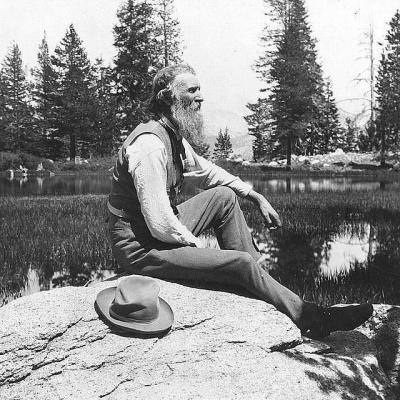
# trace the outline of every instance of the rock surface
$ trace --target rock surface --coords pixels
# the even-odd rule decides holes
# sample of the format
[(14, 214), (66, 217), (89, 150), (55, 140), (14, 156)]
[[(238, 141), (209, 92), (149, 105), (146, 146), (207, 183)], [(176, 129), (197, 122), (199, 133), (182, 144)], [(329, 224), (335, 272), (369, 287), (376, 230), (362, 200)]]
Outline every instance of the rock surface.
[(388, 305), (376, 305), (374, 308), (375, 311), (373, 316), (364, 328), (359, 328), (361, 332), (372, 340), (377, 349), (377, 357), (379, 362), (389, 379), (393, 390), (396, 395), (396, 398), (400, 399), (400, 307)]
[[(392, 344), (399, 338), (399, 308), (380, 309), (371, 324), (358, 331), (334, 334), (323, 342), (303, 341), (298, 330), (288, 318), (261, 301), (236, 294), (190, 287), (160, 280), (161, 296), (174, 308), (175, 322), (169, 334), (162, 338), (142, 338), (126, 336), (112, 330), (98, 318), (93, 306), (97, 292), (106, 287), (115, 286), (117, 282), (106, 282), (91, 288), (65, 288), (36, 294), (16, 300), (0, 309), (0, 399), (238, 399), (339, 399), (343, 400), (358, 399), (395, 399), (389, 380), (378, 362), (383, 360), (384, 347), (379, 348), (379, 336), (384, 344), (386, 329), (393, 333)], [(392, 363), (385, 368), (389, 375), (393, 372), (396, 356), (391, 347), (390, 354)]]
[[(309, 171), (318, 170), (335, 172), (358, 171), (363, 171), (367, 169), (376, 170), (380, 164), (380, 153), (345, 152), (341, 149), (337, 149), (336, 151), (324, 154), (308, 155), (291, 156), (291, 166), (292, 170), (302, 170)], [(387, 165), (387, 169), (395, 171), (400, 171), (400, 152), (388, 152), (386, 160)], [(287, 159), (280, 159), (276, 158), (271, 161), (265, 160), (261, 164), (255, 163), (249, 163), (249, 165), (265, 165), (272, 168), (286, 167)]]

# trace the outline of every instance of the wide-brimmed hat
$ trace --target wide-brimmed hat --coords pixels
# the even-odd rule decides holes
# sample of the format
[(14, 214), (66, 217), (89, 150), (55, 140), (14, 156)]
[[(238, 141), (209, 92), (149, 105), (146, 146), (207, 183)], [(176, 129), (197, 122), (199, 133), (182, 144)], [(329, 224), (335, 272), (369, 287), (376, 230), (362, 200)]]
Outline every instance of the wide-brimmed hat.
[(124, 330), (134, 333), (154, 335), (165, 332), (172, 326), (174, 318), (172, 309), (167, 302), (158, 296), (160, 288), (157, 282), (153, 279), (143, 276), (131, 276), (121, 280), (116, 287), (112, 287), (105, 289), (98, 293), (96, 300), (97, 311), (110, 323), (115, 326)]

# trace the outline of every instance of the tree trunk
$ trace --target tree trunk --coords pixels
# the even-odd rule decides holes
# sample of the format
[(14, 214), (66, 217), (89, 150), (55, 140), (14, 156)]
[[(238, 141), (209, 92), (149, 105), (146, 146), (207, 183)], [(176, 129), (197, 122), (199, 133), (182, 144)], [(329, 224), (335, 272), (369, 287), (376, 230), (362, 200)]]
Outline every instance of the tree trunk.
[(287, 178), (286, 179), (286, 193), (291, 193), (291, 178), (289, 177)]
[(292, 139), (290, 134), (288, 134), (287, 136), (287, 140), (286, 157), (286, 168), (287, 170), (291, 170), (291, 153)]
[(381, 167), (384, 167), (386, 163), (385, 157), (386, 147), (386, 128), (383, 127), (381, 131), (381, 150), (380, 159), (381, 157), (380, 163)]
[(70, 135), (70, 161), (75, 161), (76, 153), (76, 137), (75, 133), (74, 133)]

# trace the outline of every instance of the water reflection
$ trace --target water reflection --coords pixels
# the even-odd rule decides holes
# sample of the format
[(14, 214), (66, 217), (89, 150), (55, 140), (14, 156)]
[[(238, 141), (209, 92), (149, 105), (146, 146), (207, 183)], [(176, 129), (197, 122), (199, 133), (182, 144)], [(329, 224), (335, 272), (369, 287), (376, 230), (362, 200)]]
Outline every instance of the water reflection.
[(14, 290), (5, 290), (2, 287), (0, 298), (0, 306), (9, 302), (15, 298), (20, 297), (39, 292), (43, 289), (40, 284), (40, 280), (38, 271), (30, 266), (26, 273), (26, 277), (23, 278), (19, 283), (19, 287), (17, 288), (14, 287)]
[(336, 234), (333, 238), (324, 244), (325, 250), (323, 254), (320, 266), (320, 272), (321, 276), (329, 278), (336, 278), (341, 275), (348, 275), (355, 267), (355, 265), (365, 265), (372, 257), (375, 254), (377, 246), (371, 235), (371, 228), (370, 224), (360, 224), (360, 234), (356, 235), (346, 232), (349, 229), (342, 228), (340, 233)]
[(24, 196), (51, 195), (68, 195), (91, 194), (104, 194), (109, 193), (111, 186), (111, 181), (112, 177), (108, 175), (103, 175), (91, 174), (93, 175), (72, 176), (74, 175), (40, 176), (22, 177), (22, 176), (11, 179), (4, 177), (0, 178), (0, 195)]
[[(319, 276), (331, 279), (337, 279), (338, 276), (345, 276), (355, 269), (355, 265), (365, 265), (376, 253), (378, 245), (374, 231), (370, 224), (366, 223), (360, 223), (357, 228), (357, 232), (352, 232), (353, 224), (342, 224), (338, 232), (333, 234), (332, 237), (324, 241), (319, 247), (315, 245), (320, 241), (315, 238), (311, 247), (315, 247), (312, 253), (307, 250), (308, 245), (306, 241), (302, 247), (301, 241), (293, 241), (292, 246), (296, 243), (301, 249), (296, 249), (296, 255), (300, 254), (307, 254), (319, 264)], [(274, 258), (273, 255), (279, 252), (275, 242), (270, 236), (264, 236), (261, 241), (259, 234), (256, 243), (259, 249), (264, 254), (263, 259), (268, 261), (269, 267), (273, 269), (273, 265), (279, 261), (279, 258)]]
[[(12, 179), (0, 177), (0, 195), (26, 196), (37, 195), (56, 195), (79, 194), (107, 194), (110, 190), (112, 177), (110, 175), (98, 174), (76, 176), (72, 175), (40, 176), (33, 177), (19, 176)], [(400, 184), (396, 182), (372, 180), (356, 177), (321, 178), (315, 177), (310, 178), (300, 177), (291, 177), (275, 179), (273, 178), (265, 178), (261, 174), (243, 178), (253, 185), (255, 189), (263, 193), (285, 193), (308, 192), (336, 191), (340, 192), (349, 191), (368, 191), (392, 189), (400, 189)], [(185, 192), (192, 194), (196, 192), (193, 188), (187, 185)]]
[(398, 182), (392, 182), (368, 180), (357, 178), (348, 178), (342, 177), (340, 178), (302, 178), (268, 179), (253, 179), (251, 182), (255, 188), (259, 191), (267, 193), (269, 192), (278, 193), (314, 192), (331, 191), (339, 192), (352, 191), (362, 191), (366, 190), (370, 191), (379, 190), (384, 190), (388, 187), (398, 189), (400, 186)]
[(331, 224), (317, 231), (309, 232), (305, 229), (300, 231), (291, 228), (273, 232), (263, 230), (254, 232), (257, 244), (266, 257), (265, 268), (278, 280), (307, 299), (322, 303), (329, 304), (337, 302), (357, 302), (361, 301), (384, 302), (392, 304), (400, 304), (400, 293), (399, 289), (400, 281), (400, 217), (397, 213), (396, 217), (389, 220), (369, 221), (340, 221), (336, 224)]

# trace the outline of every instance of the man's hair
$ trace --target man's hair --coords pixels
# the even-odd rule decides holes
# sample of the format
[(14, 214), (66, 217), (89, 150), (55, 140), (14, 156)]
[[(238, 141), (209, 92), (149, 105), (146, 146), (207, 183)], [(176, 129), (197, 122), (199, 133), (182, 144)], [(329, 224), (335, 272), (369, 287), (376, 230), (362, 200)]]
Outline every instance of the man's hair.
[(153, 113), (159, 113), (168, 112), (170, 107), (168, 105), (165, 101), (166, 100), (172, 99), (172, 94), (170, 86), (175, 77), (183, 73), (190, 73), (195, 75), (195, 71), (190, 65), (186, 64), (178, 64), (165, 67), (158, 71), (153, 80), (151, 96), (149, 100), (148, 107), (149, 111)]

